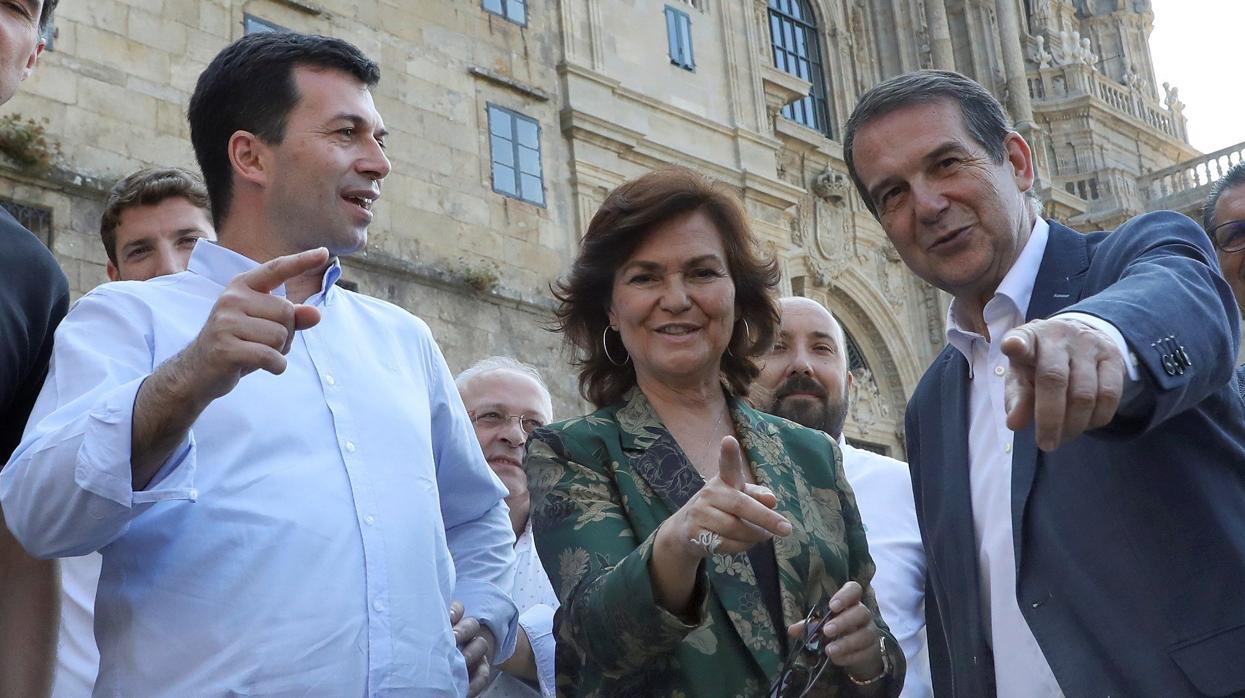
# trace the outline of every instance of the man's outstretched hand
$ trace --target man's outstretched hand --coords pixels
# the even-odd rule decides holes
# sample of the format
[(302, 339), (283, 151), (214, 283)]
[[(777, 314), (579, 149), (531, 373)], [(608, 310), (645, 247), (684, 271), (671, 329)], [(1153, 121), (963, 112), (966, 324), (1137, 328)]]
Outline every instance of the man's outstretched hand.
[(1107, 334), (1096, 328), (1076, 320), (1056, 318), (1032, 321), (1010, 331), (1002, 339), (1001, 352), (1011, 360), (1005, 387), (1006, 425), (1015, 432), (1034, 422), (1037, 447), (1050, 451), (1088, 430), (1107, 425), (1116, 416), (1124, 386), (1126, 367), (1119, 348)]

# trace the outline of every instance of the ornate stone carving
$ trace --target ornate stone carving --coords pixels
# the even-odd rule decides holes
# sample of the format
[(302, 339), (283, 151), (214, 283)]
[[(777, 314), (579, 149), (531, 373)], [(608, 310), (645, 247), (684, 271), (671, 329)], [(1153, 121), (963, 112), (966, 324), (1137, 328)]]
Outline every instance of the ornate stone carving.
[(1168, 109), (1174, 112), (1182, 112), (1185, 105), (1179, 98), (1178, 87), (1172, 85), (1167, 81), (1162, 84), (1165, 94), (1164, 103)]
[(903, 282), (905, 271), (901, 268), (899, 255), (890, 244), (874, 249), (873, 259), (876, 271), (875, 275), (876, 283), (884, 298), (892, 303), (899, 304), (903, 302)]
[(1079, 63), (1084, 64), (1097, 71), (1098, 56), (1092, 51), (1090, 39), (1086, 37), (1082, 37), (1078, 31), (1063, 29), (1057, 35), (1058, 41), (1052, 45), (1050, 49), (1055, 65), (1060, 66), (1071, 65)]
[(868, 432), (884, 421), (889, 421), (891, 417), (891, 407), (882, 396), (880, 387), (869, 368), (853, 371), (854, 380), (849, 390), (849, 421), (863, 432)]
[(847, 219), (840, 207), (833, 206), (818, 198), (812, 198), (811, 203), (813, 228), (810, 232), (815, 242), (815, 253), (825, 262), (824, 266), (833, 277), (842, 273), (851, 265), (857, 262), (854, 241), (854, 229), (848, 226)]
[(1045, 36), (1034, 36), (1029, 58), (1041, 68), (1043, 69), (1051, 67), (1053, 57), (1051, 53), (1045, 49)]
[(946, 317), (938, 300), (937, 290), (933, 287), (926, 284), (922, 284), (924, 307), (923, 315), (926, 322), (927, 336), (931, 346), (936, 350), (940, 349), (946, 342), (945, 325)]
[(831, 285), (834, 274), (829, 265), (823, 260), (817, 258), (816, 256), (810, 254), (805, 256), (805, 262), (812, 281), (814, 286), (820, 288), (825, 288)]
[(850, 186), (848, 178), (830, 168), (827, 168), (814, 177), (811, 187), (812, 192), (819, 198), (837, 207), (841, 207), (845, 204)]

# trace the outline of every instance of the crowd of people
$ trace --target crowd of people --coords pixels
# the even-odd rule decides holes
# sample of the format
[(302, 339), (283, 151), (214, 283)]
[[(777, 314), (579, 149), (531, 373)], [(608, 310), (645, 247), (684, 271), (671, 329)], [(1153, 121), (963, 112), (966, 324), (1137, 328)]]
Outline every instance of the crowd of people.
[[(592, 413), (556, 416), (544, 376), (520, 357), (455, 357), (472, 366), (454, 377), (427, 325), (403, 309), (339, 287), (340, 257), (362, 249), (389, 164), (384, 123), (371, 96), (380, 68), (354, 46), (335, 38), (264, 32), (226, 46), (201, 74), (187, 110), (200, 175), (174, 168), (143, 169), (119, 181), (108, 197), (99, 227), (110, 280), (69, 306), (68, 284), (48, 251), (9, 215), (0, 213), (0, 502), (0, 696), (837, 696), (1245, 696), (1245, 370), (1236, 368), (1245, 291), (1245, 164), (1232, 169), (1205, 203), (1204, 228), (1176, 212), (1146, 213), (1112, 232), (1082, 234), (1038, 215), (1032, 152), (986, 89), (957, 73), (923, 70), (886, 80), (863, 95), (845, 128), (844, 155), (857, 192), (913, 274), (950, 295), (946, 343), (907, 406), (906, 463), (851, 446), (844, 436), (852, 376), (843, 328), (823, 305), (803, 297), (778, 298), (779, 267), (761, 253), (733, 190), (685, 167), (660, 168), (612, 190), (591, 220), (572, 265), (553, 288), (558, 324)], [(0, 9), (0, 104), (35, 67), (55, 0), (22, 0)]]

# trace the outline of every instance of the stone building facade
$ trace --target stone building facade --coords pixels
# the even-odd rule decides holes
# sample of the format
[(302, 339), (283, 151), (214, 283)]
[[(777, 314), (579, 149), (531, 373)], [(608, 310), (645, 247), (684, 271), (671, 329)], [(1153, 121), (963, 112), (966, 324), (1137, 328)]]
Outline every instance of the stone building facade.
[(198, 73), (222, 46), (249, 31), (281, 28), (339, 36), (358, 45), (382, 65), (376, 101), (389, 129), (392, 166), (366, 249), (345, 262), (347, 279), (362, 291), (398, 303), (429, 322), (454, 370), (492, 353), (511, 354), (537, 364), (549, 378), (560, 415), (578, 414), (585, 408), (559, 337), (548, 331), (553, 303), (548, 286), (567, 268), (589, 219), (610, 188), (666, 162), (688, 165), (728, 183), (740, 193), (763, 245), (783, 266), (782, 290), (822, 300), (843, 321), (857, 378), (847, 430), (854, 441), (902, 457), (903, 405), (925, 367), (944, 342), (945, 297), (910, 275), (848, 182), (840, 131), (860, 93), (885, 77), (920, 67), (955, 68), (999, 94), (1020, 130), (1034, 143), (1048, 212), (1085, 229), (1112, 225), (1168, 196), (1156, 173), (1182, 192), (1200, 185), (1179, 167), (1199, 154), (1188, 145), (1178, 94), (1170, 86), (1160, 98), (1147, 44), (1153, 14), (1143, 0), (163, 0), (69, 0), (58, 11), (54, 44), (7, 113), (42, 121), (58, 148), (51, 169), (24, 167), (11, 158), (0, 159), (0, 196), (49, 242), (79, 295), (106, 279), (96, 231), (102, 198), (110, 183), (138, 166), (193, 164), (184, 111)]

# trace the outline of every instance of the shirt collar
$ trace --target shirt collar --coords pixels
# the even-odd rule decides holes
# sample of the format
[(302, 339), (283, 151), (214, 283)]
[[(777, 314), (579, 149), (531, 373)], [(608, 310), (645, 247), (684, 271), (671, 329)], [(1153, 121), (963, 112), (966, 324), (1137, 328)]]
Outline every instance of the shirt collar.
[[(1021, 319), (1026, 316), (1032, 293), (1045, 251), (1049, 235), (1049, 222), (1039, 217), (1035, 223), (1030, 236), (1020, 254), (999, 285), (992, 300), (1003, 299), (1011, 304)], [(959, 304), (954, 298), (948, 307), (946, 323), (946, 336), (949, 344), (961, 351), (971, 363), (971, 344), (981, 336), (971, 329), (963, 326), (957, 321)]]
[[(187, 271), (205, 278), (222, 287), (227, 285), (237, 275), (258, 267), (260, 263), (221, 245), (201, 238), (195, 245), (188, 263)], [(324, 273), (320, 294), (327, 304), (335, 294), (330, 294), (342, 272), (339, 258), (333, 257), (332, 262)], [(284, 283), (272, 291), (273, 295), (284, 297), (286, 293)]]

